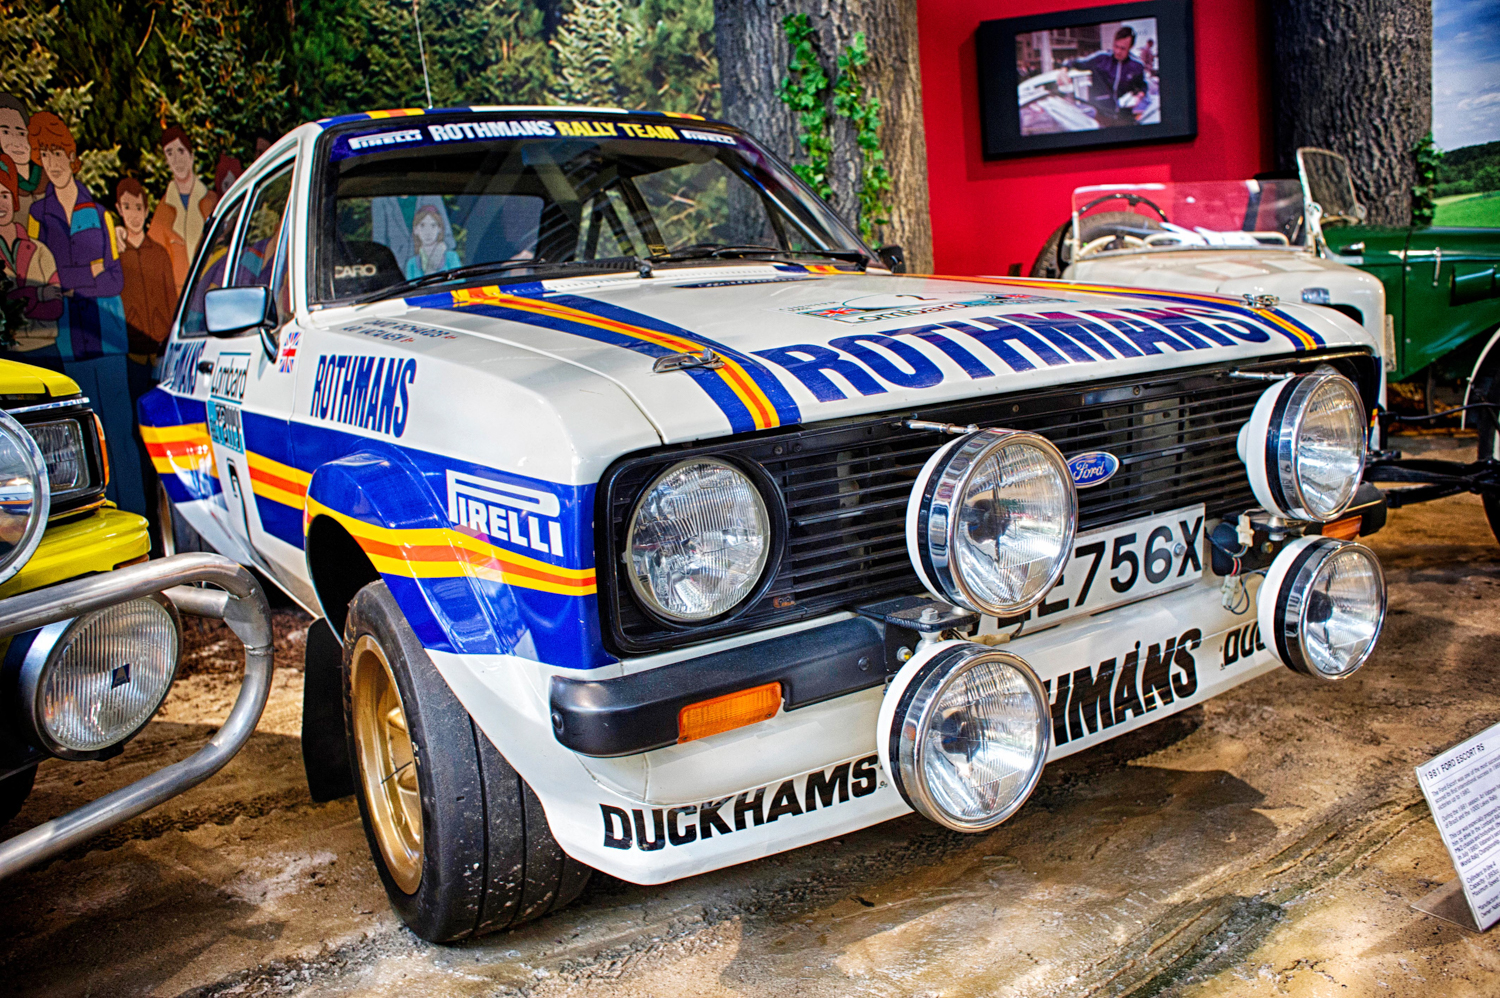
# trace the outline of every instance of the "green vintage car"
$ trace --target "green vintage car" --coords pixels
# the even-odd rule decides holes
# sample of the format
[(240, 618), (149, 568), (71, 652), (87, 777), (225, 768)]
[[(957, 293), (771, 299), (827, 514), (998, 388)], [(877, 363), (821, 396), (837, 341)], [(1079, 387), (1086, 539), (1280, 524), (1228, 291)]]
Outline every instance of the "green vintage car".
[(1389, 380), (1400, 381), (1419, 373), (1464, 347), (1480, 351), (1474, 379), (1500, 365), (1500, 354), (1492, 343), (1500, 323), (1500, 286), (1495, 277), (1500, 258), (1500, 229), (1438, 226), (1408, 227), (1365, 225), (1365, 209), (1357, 201), (1345, 158), (1325, 150), (1305, 148), (1298, 151), (1299, 170), (1308, 200), (1322, 208), (1321, 226), (1328, 258), (1365, 270), (1380, 279), (1385, 287), (1387, 311), (1394, 319), (1394, 358), (1388, 358)]
[(1393, 321), (1394, 337), (1387, 341), (1387, 379), (1395, 382), (1438, 367), (1470, 369), (1462, 417), (1478, 431), (1477, 460), (1470, 464), (1402, 458), (1394, 451), (1376, 452), (1367, 466), (1365, 480), (1416, 486), (1386, 493), (1391, 507), (1468, 491), (1481, 494), (1492, 530), (1500, 540), (1500, 284), (1496, 277), (1500, 259), (1500, 228), (1437, 226), (1392, 227), (1365, 224), (1365, 209), (1357, 200), (1345, 158), (1322, 149), (1299, 149), (1298, 163), (1309, 215), (1321, 215), (1312, 231), (1321, 229), (1322, 255), (1372, 273), (1385, 285), (1387, 313)]

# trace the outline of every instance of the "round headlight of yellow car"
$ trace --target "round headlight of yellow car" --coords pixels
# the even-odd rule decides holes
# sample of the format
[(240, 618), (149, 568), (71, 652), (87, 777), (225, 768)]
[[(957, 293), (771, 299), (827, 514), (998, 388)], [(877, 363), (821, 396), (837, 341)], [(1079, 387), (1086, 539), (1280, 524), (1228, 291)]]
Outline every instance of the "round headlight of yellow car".
[(31, 435), (9, 414), (0, 411), (0, 584), (13, 577), (34, 553), (44, 533), (50, 510), (50, 482), (46, 460)]

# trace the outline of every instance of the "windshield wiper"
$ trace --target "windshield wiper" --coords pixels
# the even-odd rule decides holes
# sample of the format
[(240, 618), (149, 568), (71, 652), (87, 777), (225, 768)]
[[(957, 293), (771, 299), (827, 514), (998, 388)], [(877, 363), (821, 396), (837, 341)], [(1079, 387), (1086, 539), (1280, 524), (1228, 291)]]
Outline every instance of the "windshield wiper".
[(644, 276), (650, 276), (650, 263), (638, 257), (618, 257), (586, 260), (545, 261), (529, 260), (497, 261), (471, 264), (439, 271), (400, 282), (353, 298), (351, 304), (364, 304), (396, 296), (411, 290), (519, 269), (558, 270), (590, 269), (609, 271), (635, 268)]
[(858, 250), (821, 249), (793, 250), (770, 246), (748, 245), (697, 244), (662, 254), (656, 254), (648, 258), (654, 262), (664, 262), (700, 259), (720, 259), (730, 257), (772, 256), (791, 261), (800, 256), (819, 256), (854, 263), (862, 269), (868, 264), (869, 259), (866, 254)]

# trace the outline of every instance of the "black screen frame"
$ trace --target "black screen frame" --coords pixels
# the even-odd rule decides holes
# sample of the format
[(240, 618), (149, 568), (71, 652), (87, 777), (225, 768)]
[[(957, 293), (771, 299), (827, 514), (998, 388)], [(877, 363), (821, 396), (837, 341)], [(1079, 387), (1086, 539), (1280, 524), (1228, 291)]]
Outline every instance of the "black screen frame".
[[(983, 157), (990, 159), (1071, 149), (1132, 145), (1194, 138), (1197, 132), (1192, 0), (1145, 0), (1133, 2), (980, 22), (975, 35)], [(1021, 134), (1017, 93), (1020, 82), (1016, 67), (1016, 36), (1036, 31), (1155, 17), (1160, 48), (1156, 59), (1163, 97), (1160, 124), (1025, 136)]]

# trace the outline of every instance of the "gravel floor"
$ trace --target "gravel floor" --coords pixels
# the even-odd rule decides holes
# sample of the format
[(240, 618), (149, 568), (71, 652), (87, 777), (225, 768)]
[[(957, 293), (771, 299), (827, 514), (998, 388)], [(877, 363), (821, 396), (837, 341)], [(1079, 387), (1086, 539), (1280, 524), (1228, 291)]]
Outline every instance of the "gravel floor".
[[(1500, 720), (1494, 644), (1500, 625), (1500, 553), (1477, 499), (1459, 497), (1393, 513), (1390, 526), (1373, 540), (1391, 581), (1391, 617), (1375, 660), (1350, 682), (1326, 687), (1280, 671), (1136, 734), (1050, 766), (1036, 795), (1015, 818), (987, 837), (956, 836), (911, 816), (834, 841), (674, 884), (644, 889), (597, 875), (580, 902), (536, 924), (445, 949), (416, 941), (391, 915), (369, 860), (353, 801), (314, 804), (306, 796), (298, 745), (304, 615), (278, 611), (278, 672), (270, 706), (249, 748), (210, 782), (49, 865), (0, 884), (0, 993), (42, 996), (213, 995), (472, 995), (749, 996), (1368, 995), (1500, 995), (1500, 934), (1476, 935), (1410, 909), (1410, 904), (1455, 875), (1413, 777), (1415, 763)], [(115, 761), (87, 766), (44, 764), (35, 794), (7, 833), (27, 827), (197, 749), (226, 714), (237, 689), (237, 664), (216, 628), (194, 632), (184, 677), (158, 719)], [(1455, 442), (1431, 437), (1407, 445), (1439, 457)]]

